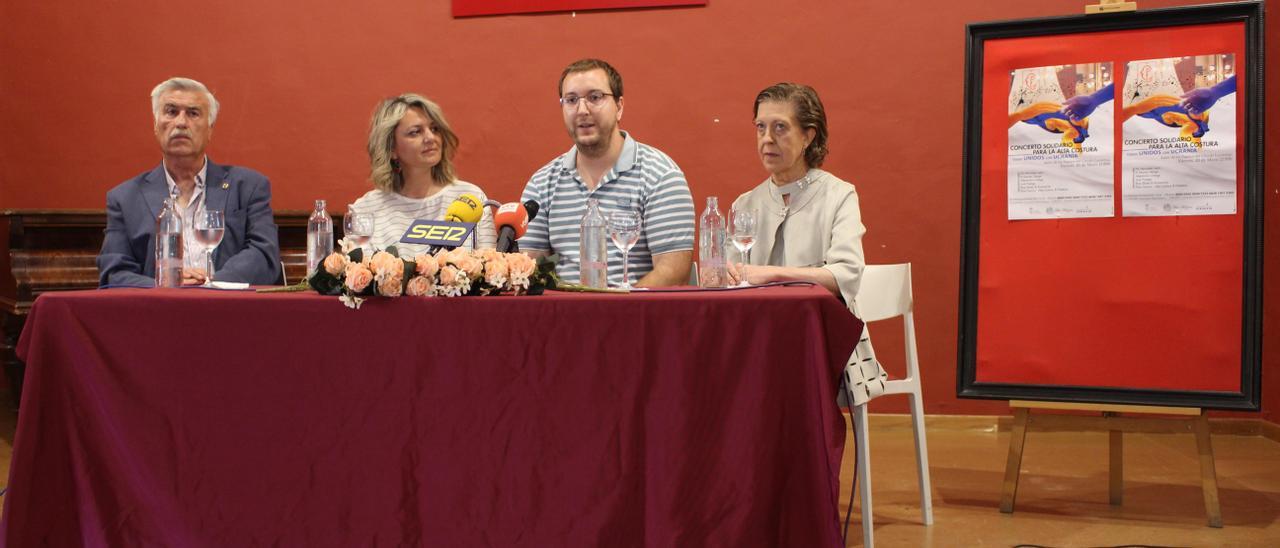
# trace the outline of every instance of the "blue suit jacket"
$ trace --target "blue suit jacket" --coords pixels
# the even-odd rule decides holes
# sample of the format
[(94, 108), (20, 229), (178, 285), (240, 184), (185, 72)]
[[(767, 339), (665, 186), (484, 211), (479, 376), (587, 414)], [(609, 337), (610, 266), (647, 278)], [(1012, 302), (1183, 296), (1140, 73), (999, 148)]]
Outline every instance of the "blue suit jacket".
[[(269, 179), (256, 171), (242, 167), (217, 165), (209, 160), (205, 189), (206, 209), (224, 210), (226, 226), (224, 238), (214, 252), (215, 280), (273, 284), (281, 279), (278, 236), (270, 203), (271, 193)], [(154, 169), (128, 180), (109, 191), (107, 195), (107, 225), (102, 248), (97, 260), (101, 286), (154, 286), (154, 254), (156, 219), (169, 193), (163, 163)]]

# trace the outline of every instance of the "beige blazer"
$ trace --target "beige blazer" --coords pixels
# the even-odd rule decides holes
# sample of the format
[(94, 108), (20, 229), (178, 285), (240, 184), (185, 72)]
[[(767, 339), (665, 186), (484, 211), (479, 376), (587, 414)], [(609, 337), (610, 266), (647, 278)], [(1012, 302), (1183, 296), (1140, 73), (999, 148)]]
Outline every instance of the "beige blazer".
[[(825, 268), (833, 274), (842, 299), (857, 316), (856, 300), (865, 263), (862, 240), (866, 230), (861, 220), (858, 199), (854, 186), (821, 169), (812, 169), (807, 173), (808, 183), (791, 195), (790, 203), (785, 206), (779, 188), (768, 179), (735, 200), (734, 207), (750, 207), (756, 210), (759, 218), (756, 243), (752, 249), (750, 264)], [(846, 380), (854, 397), (854, 405), (860, 405), (883, 392), (883, 383), (887, 376), (875, 357), (866, 328), (845, 371)], [(741, 254), (734, 248), (726, 250), (727, 258), (733, 262), (742, 262)]]

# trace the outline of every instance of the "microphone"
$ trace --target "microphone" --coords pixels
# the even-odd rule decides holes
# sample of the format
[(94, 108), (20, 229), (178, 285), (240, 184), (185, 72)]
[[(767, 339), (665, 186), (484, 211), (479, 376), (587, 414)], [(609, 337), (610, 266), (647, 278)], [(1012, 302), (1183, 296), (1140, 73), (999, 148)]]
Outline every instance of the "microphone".
[(479, 199), (473, 195), (468, 193), (460, 195), (447, 209), (444, 220), (453, 222), (476, 223), (480, 221), (483, 213), (482, 205)]
[[(447, 207), (444, 219), (446, 221), (475, 224), (479, 222), (483, 214), (483, 208), (479, 198), (469, 193), (464, 193)], [(433, 255), (443, 249), (453, 249), (458, 246), (449, 246), (433, 245), (427, 252)]]
[(530, 200), (522, 204), (518, 202), (507, 203), (499, 207), (493, 221), (498, 229), (498, 235), (496, 247), (497, 251), (507, 253), (520, 251), (516, 240), (524, 235), (530, 220), (534, 218), (539, 210), (539, 205), (536, 201)]

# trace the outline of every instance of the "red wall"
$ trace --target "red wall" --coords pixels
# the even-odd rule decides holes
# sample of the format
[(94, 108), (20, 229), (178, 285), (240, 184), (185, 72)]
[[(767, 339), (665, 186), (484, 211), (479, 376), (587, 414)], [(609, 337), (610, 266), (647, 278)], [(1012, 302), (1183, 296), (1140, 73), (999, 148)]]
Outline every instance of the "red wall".
[[(700, 210), (706, 195), (734, 196), (764, 179), (755, 154), (749, 111), (756, 91), (782, 79), (810, 83), (822, 93), (830, 117), (832, 150), (826, 168), (858, 185), (868, 232), (865, 242), (869, 262), (914, 262), (919, 340), (929, 413), (995, 413), (1008, 409), (1001, 403), (955, 399), (965, 23), (1081, 13), (1083, 3), (1075, 0), (895, 3), (836, 0), (713, 0), (705, 7), (452, 19), (447, 1), (351, 3), (327, 0), (218, 4), (192, 10), (162, 1), (123, 0), (109, 3), (7, 2), (0, 4), (0, 208), (102, 208), (107, 188), (158, 163), (148, 102), (150, 88), (168, 76), (189, 75), (210, 85), (223, 103), (210, 154), (216, 161), (252, 166), (273, 178), (276, 209), (305, 209), (316, 197), (329, 200), (332, 213), (368, 189), (364, 144), (369, 116), (377, 99), (406, 91), (420, 91), (440, 102), (461, 138), (460, 174), (500, 200), (514, 199), (533, 170), (569, 147), (553, 92), (561, 68), (576, 58), (595, 55), (613, 62), (625, 76), (627, 104), (622, 127), (672, 155), (688, 174)], [(1267, 112), (1270, 140), (1267, 192), (1267, 272), (1280, 274), (1280, 164), (1275, 145), (1280, 108)], [(1280, 403), (1280, 354), (1269, 346), (1264, 367), (1267, 415), (1275, 421)], [(1280, 22), (1273, 13), (1268, 22), (1268, 102), (1274, 106), (1280, 69)], [(901, 339), (892, 327), (877, 331), (878, 349), (893, 364), (900, 363)], [(1266, 298), (1267, 325), (1280, 321), (1280, 304), (1273, 290)], [(1143, 0), (1144, 9), (1195, 3)], [(904, 411), (896, 401), (876, 404), (877, 411)]]

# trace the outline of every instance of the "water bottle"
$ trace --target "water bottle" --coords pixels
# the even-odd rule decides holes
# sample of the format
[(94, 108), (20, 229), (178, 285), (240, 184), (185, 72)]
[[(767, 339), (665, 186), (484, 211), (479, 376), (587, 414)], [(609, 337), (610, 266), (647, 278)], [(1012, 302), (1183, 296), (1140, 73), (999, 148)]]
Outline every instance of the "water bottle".
[(322, 264), (326, 257), (332, 253), (334, 244), (332, 219), (325, 210), (326, 200), (316, 200), (314, 210), (309, 218), (307, 232), (307, 276), (313, 274)]
[(580, 252), (579, 256), (580, 276), (580, 283), (585, 286), (595, 288), (607, 288), (607, 222), (605, 217), (599, 209), (598, 200), (594, 198), (589, 198), (587, 204), (587, 211), (582, 218), (580, 229)]
[(725, 258), (726, 221), (724, 216), (719, 212), (717, 196), (707, 197), (707, 206), (700, 218), (699, 245), (699, 257), (700, 287), (726, 287), (728, 283)]
[(182, 273), (184, 264), (183, 235), (183, 222), (176, 201), (175, 197), (166, 198), (164, 207), (157, 217), (155, 236), (155, 281), (157, 287), (180, 287), (182, 283)]

